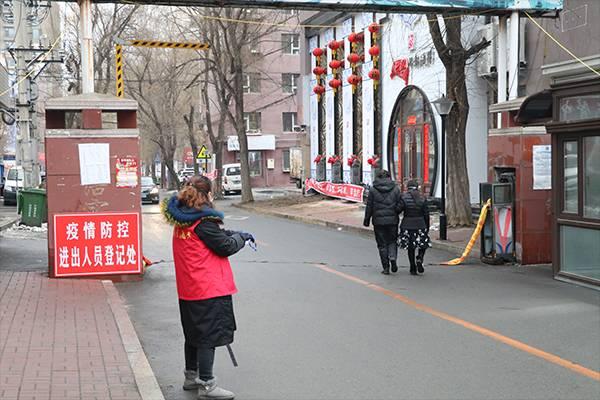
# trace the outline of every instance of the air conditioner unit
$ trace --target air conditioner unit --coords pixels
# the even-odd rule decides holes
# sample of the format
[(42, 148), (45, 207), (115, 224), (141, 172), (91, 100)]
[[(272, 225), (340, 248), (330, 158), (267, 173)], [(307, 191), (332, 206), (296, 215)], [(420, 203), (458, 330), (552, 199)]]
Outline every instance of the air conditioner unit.
[(479, 55), (477, 55), (477, 72), (479, 77), (489, 77), (496, 76), (497, 70), (496, 66), (497, 60), (497, 41), (498, 27), (496, 23), (490, 23), (484, 25), (479, 28), (479, 38), (485, 38), (491, 41), (491, 44), (481, 51)]
[(250, 129), (246, 131), (246, 134), (249, 135), (260, 135), (261, 133), (262, 132), (258, 129)]
[(298, 125), (294, 125), (292, 130), (294, 131), (292, 132), (303, 132), (304, 130), (302, 126)]

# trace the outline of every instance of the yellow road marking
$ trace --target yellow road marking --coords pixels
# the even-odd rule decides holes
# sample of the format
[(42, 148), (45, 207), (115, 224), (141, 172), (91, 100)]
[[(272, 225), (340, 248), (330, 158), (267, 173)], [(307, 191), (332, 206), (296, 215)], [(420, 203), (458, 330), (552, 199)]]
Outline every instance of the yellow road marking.
[(547, 361), (597, 381), (600, 381), (600, 372), (585, 367), (542, 350), (488, 329), (434, 309), (428, 306), (418, 303), (407, 297), (380, 286), (361, 279), (349, 274), (344, 273), (323, 265), (315, 264), (316, 267), (322, 270), (339, 276), (343, 278), (365, 286), (370, 289), (374, 290), (400, 301), (409, 306), (418, 310), (463, 327), (467, 329), (480, 334)]

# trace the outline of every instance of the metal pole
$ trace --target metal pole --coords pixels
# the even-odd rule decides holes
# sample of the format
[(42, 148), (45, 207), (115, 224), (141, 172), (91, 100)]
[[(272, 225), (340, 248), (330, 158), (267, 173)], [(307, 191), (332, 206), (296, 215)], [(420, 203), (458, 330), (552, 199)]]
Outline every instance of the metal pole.
[(518, 11), (512, 11), (510, 19), (509, 46), (509, 67), (508, 65), (509, 77), (508, 85), (509, 93), (509, 100), (516, 99), (518, 96), (519, 76), (519, 24), (520, 24)]
[[(497, 83), (498, 87), (497, 100), (498, 104), (507, 100), (507, 48), (507, 18), (503, 16), (499, 17), (498, 36), (497, 63)], [(498, 116), (498, 123), (497, 127), (501, 129), (501, 113)]]
[(447, 240), (447, 220), (445, 211), (446, 189), (446, 152), (445, 148), (446, 136), (445, 130), (446, 120), (446, 115), (441, 115), (442, 122), (442, 126), (441, 130), (442, 134), (441, 141), (441, 210), (439, 220), (440, 232), (439, 236), (440, 240)]
[(81, 62), (82, 92), (85, 93), (94, 93), (94, 70), (93, 47), (92, 24), (92, 0), (78, 0), (80, 8), (80, 25), (81, 47)]

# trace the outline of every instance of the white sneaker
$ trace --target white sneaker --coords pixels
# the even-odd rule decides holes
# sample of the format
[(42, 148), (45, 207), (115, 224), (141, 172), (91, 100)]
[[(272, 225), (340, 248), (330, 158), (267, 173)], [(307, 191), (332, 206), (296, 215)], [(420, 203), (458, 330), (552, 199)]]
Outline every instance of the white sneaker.
[(195, 370), (185, 370), (184, 372), (185, 378), (183, 386), (184, 391), (185, 390), (194, 390), (199, 388), (201, 384), (197, 382), (198, 376), (198, 372)]
[(197, 398), (200, 400), (233, 400), (236, 395), (232, 392), (224, 389), (217, 386), (216, 381), (216, 377), (208, 381), (204, 381), (198, 378), (196, 381), (200, 385), (198, 388), (198, 394)]

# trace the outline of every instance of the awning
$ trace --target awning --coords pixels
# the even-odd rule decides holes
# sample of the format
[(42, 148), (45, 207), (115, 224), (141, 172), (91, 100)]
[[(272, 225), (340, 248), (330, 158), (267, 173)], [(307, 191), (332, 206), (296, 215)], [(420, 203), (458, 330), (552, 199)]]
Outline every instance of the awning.
[[(247, 135), (248, 143), (248, 150), (252, 151), (263, 150), (275, 150), (276, 140), (274, 135)], [(238, 138), (237, 136), (228, 136), (227, 145), (228, 151), (239, 151), (240, 149)]]
[(545, 90), (529, 96), (522, 102), (516, 117), (517, 122), (523, 125), (536, 125), (543, 124), (552, 120), (552, 114), (553, 102), (551, 90)]

